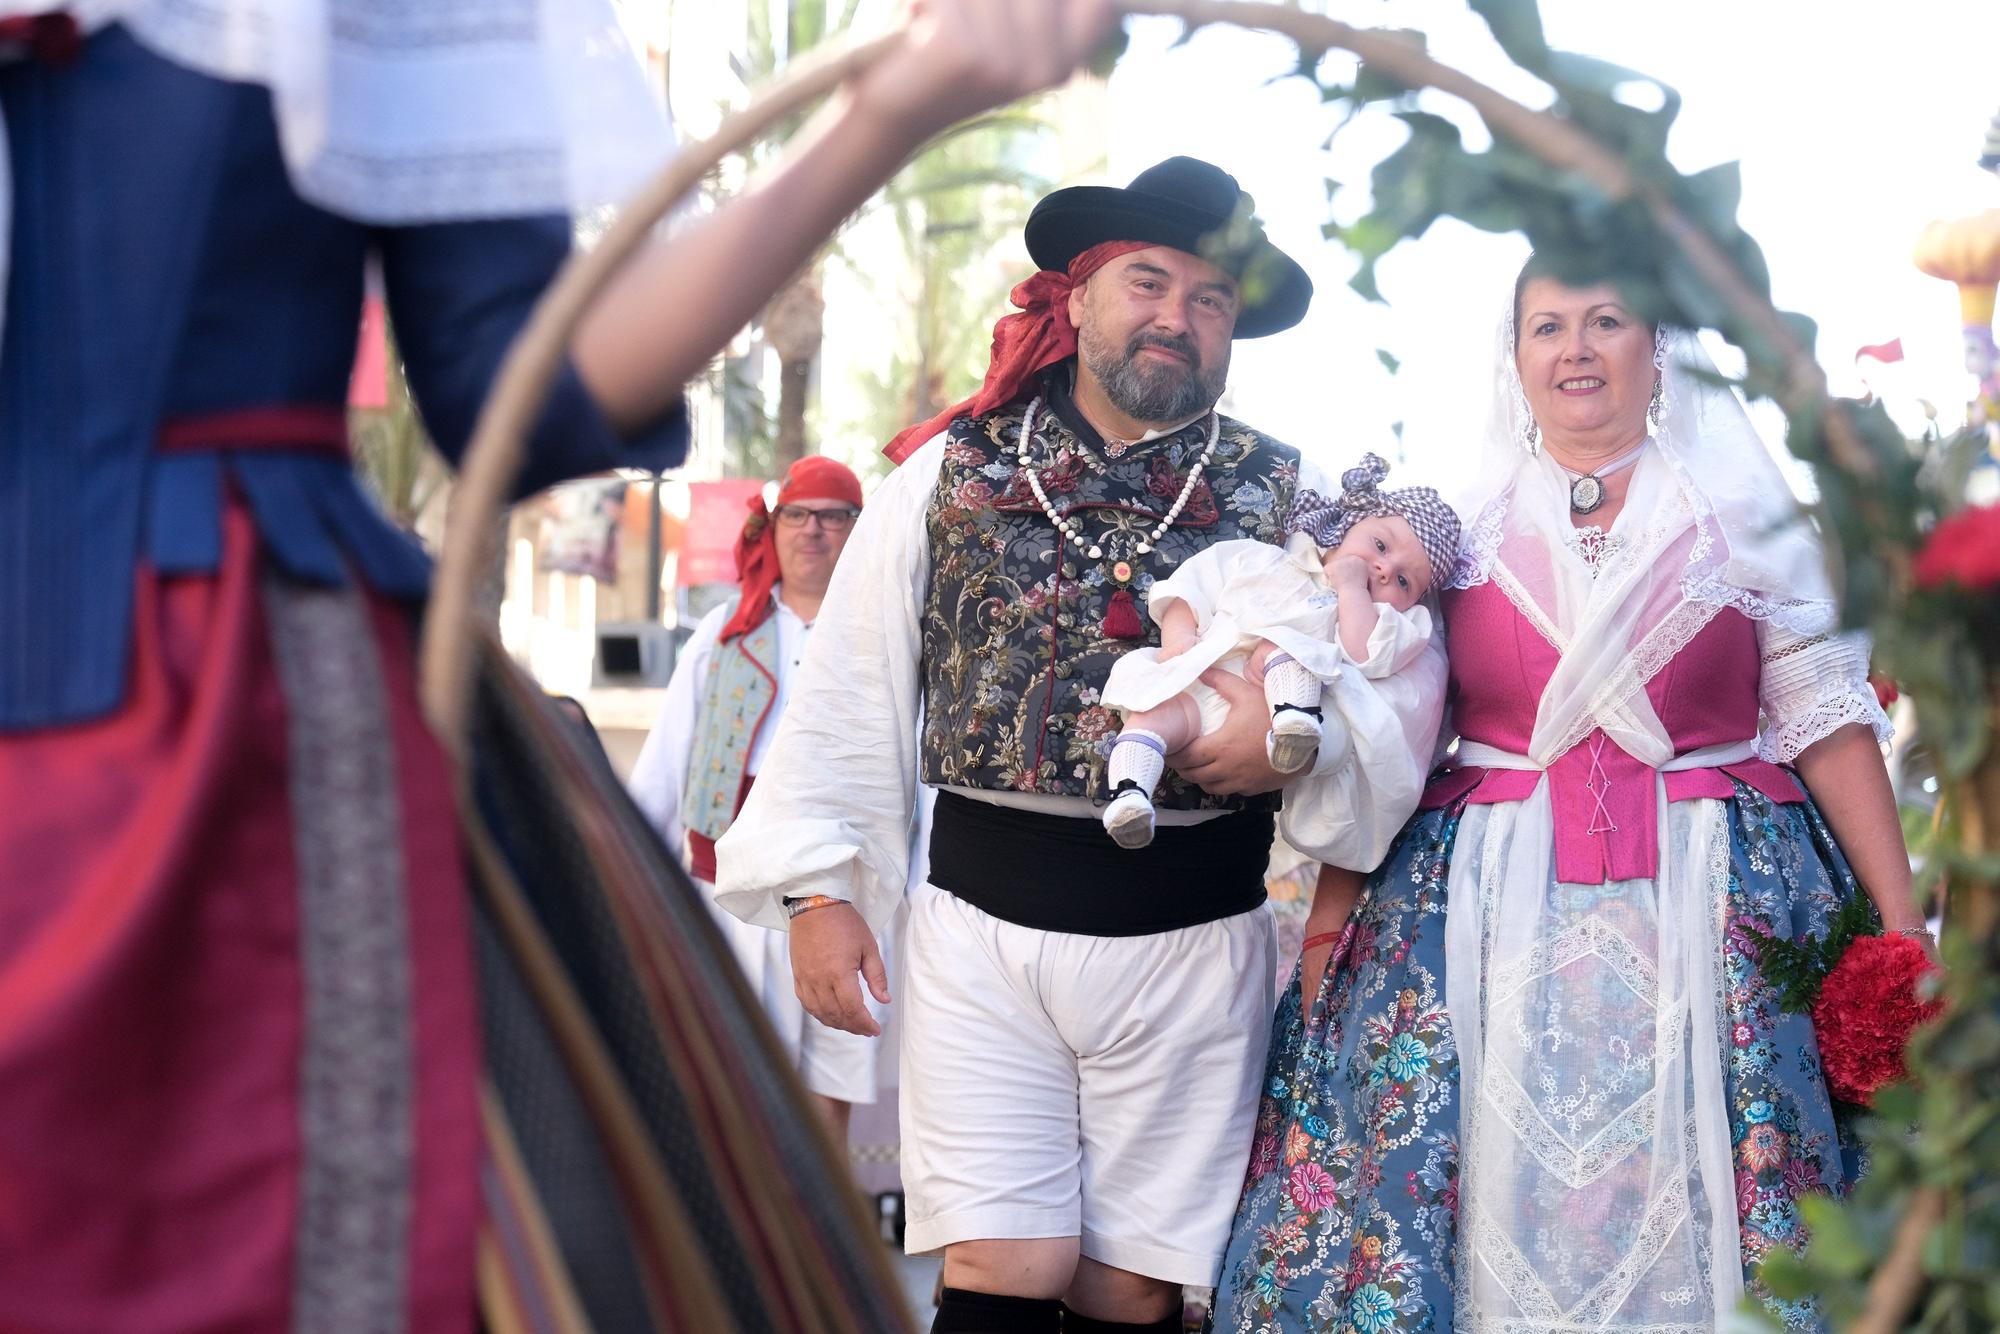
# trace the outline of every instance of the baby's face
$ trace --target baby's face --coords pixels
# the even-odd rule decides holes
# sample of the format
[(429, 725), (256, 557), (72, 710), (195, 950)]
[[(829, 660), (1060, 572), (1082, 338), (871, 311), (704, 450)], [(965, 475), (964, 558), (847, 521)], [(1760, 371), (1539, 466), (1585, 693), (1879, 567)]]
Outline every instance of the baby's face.
[(1323, 554), (1323, 566), (1331, 576), (1335, 560), (1346, 555), (1364, 561), (1372, 598), (1408, 612), (1428, 592), (1431, 582), (1429, 559), (1409, 523), (1397, 514), (1369, 516), (1354, 524), (1340, 543)]

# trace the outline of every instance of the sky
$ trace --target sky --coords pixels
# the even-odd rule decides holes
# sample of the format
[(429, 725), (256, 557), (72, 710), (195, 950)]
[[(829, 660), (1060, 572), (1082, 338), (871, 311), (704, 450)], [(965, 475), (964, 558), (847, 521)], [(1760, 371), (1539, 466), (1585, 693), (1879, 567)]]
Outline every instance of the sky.
[[(1731, 1), (1543, 0), (1549, 43), (1631, 67), (1673, 85), (1684, 97), (1668, 154), (1684, 173), (1735, 159), (1744, 178), (1740, 221), (1764, 248), (1778, 305), (1819, 321), (1819, 355), (1836, 393), (1860, 393), (1854, 350), (1900, 336), (1909, 360), (1871, 377), (1893, 412), (1914, 430), (1925, 396), (1955, 423), (1973, 386), (1963, 369), (1956, 290), (1914, 268), (1911, 248), (1925, 221), (2000, 207), (2000, 178), (1975, 166), (1987, 123), (2000, 107), (2000, 0), (1735, 0)], [(1401, 142), (1404, 130), (1383, 113), (1367, 113), (1324, 149), (1335, 116), (1307, 81), (1283, 77), (1297, 59), (1286, 39), (1214, 28), (1177, 47), (1178, 22), (1133, 19), (1131, 49), (1111, 78), (1105, 179), (1120, 184), (1160, 159), (1184, 152), (1225, 166), (1255, 198), (1273, 238), (1309, 268), (1318, 291), (1308, 321), (1288, 334), (1237, 343), (1229, 399), (1238, 415), (1336, 468), (1370, 448), (1399, 461), (1398, 479), (1450, 486), (1469, 472), (1487, 405), (1493, 337), (1527, 244), (1519, 235), (1493, 237), (1448, 220), (1384, 258), (1377, 273), (1386, 304), (1369, 303), (1346, 285), (1356, 263), (1320, 226), (1365, 212), (1368, 169)], [(1434, 54), (1526, 101), (1546, 103), (1546, 89), (1510, 68), (1480, 21), (1458, 0), (1336, 0), (1318, 7), (1350, 22), (1423, 28)], [(1454, 117), (1475, 146), (1487, 138), (1471, 114), (1443, 95), (1426, 94), (1425, 107)], [(1402, 361), (1393, 377), (1377, 358), (1380, 348)], [(1329, 205), (1325, 178), (1344, 182)]]

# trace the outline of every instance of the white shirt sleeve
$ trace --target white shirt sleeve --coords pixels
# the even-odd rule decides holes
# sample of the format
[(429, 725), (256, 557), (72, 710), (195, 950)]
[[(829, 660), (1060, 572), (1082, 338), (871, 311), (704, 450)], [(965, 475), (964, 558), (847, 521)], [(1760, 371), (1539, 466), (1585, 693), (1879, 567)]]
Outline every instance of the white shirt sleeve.
[(708, 662), (730, 610), (730, 604), (712, 609), (696, 626), (679, 652), (659, 715), (642, 748), (627, 782), (628, 792), (676, 857), (684, 857), (685, 830), (681, 817), (699, 702)]
[(918, 770), (918, 723), (921, 705), (921, 609), (930, 573), (925, 514), (944, 458), (942, 432), (917, 451), (870, 498), (838, 562), (790, 693), (788, 705), (747, 802), (718, 845), (718, 904), (746, 922), (785, 928), (781, 899), (821, 894), (853, 902), (876, 931), (886, 928), (904, 894)]
[(1376, 602), (1377, 622), (1369, 637), (1366, 658), (1356, 666), (1371, 679), (1381, 680), (1408, 669), (1420, 659), (1433, 638), (1433, 619), (1429, 610), (1420, 604), (1405, 613), (1386, 603)]
[(1790, 765), (1805, 749), (1851, 722), (1869, 724), (1879, 744), (1888, 741), (1894, 731), (1868, 680), (1870, 641), (1865, 634), (1855, 632), (1806, 638), (1778, 628), (1763, 620), (1756, 623), (1761, 662), (1759, 696), (1764, 721), (1757, 745), (1761, 758)]
[[(1327, 691), (1328, 718), (1338, 715), (1349, 731), (1349, 746), (1323, 745), (1313, 769), (1287, 786), (1277, 824), (1285, 842), (1311, 858), (1353, 870), (1371, 871), (1379, 864), (1400, 828), (1416, 808), (1435, 749), (1444, 710), (1448, 669), (1442, 636), (1431, 634), (1410, 666), (1374, 681), (1357, 672), (1344, 674)], [(1316, 466), (1302, 458), (1298, 486), (1332, 494)], [(1412, 617), (1387, 632), (1398, 638), (1404, 629), (1430, 629)]]
[(1195, 553), (1182, 562), (1167, 577), (1154, 580), (1145, 594), (1150, 618), (1158, 625), (1167, 605), (1178, 600), (1193, 613), (1198, 631), (1207, 629), (1237, 563), (1234, 550), (1245, 545), (1265, 545), (1244, 540), (1215, 543)]

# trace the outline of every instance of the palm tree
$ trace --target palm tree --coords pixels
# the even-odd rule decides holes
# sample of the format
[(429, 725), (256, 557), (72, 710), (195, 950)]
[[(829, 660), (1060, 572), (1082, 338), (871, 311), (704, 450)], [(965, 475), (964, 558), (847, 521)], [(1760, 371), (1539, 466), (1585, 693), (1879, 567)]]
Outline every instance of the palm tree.
[[(912, 338), (896, 351), (884, 375), (866, 377), (873, 410), (860, 428), (883, 441), (902, 425), (937, 411), (985, 345), (985, 332), (965, 325), (964, 310), (989, 308), (993, 281), (980, 272), (996, 241), (1017, 231), (1033, 198), (1048, 185), (1025, 166), (1051, 125), (1031, 109), (1013, 108), (975, 119), (946, 133), (918, 154), (859, 217), (883, 207), (891, 210), (914, 281)], [(731, 435), (748, 470), (773, 475), (812, 450), (807, 411), (824, 335), (823, 268), (829, 254), (839, 254), (839, 237), (768, 304), (759, 321), (764, 341), (779, 359), (779, 393), (774, 416), (760, 403), (730, 405)], [(851, 25), (861, 0), (750, 0), (747, 81), (759, 82), (827, 37)], [(776, 153), (803, 122), (802, 117), (768, 138), (759, 153)], [(884, 302), (910, 301), (908, 293), (882, 290)], [(860, 274), (881, 291), (877, 275)]]
[(885, 441), (907, 424), (928, 418), (978, 385), (991, 337), (985, 313), (1005, 309), (1005, 296), (1015, 277), (993, 261), (998, 248), (1017, 235), (1034, 200), (1054, 184), (1034, 172), (1028, 163), (1053, 130), (1053, 123), (1033, 110), (1016, 108), (967, 122), (929, 147), (886, 187), (881, 205), (892, 213), (906, 263), (906, 273), (885, 275), (855, 271), (885, 302), (896, 301), (910, 313), (902, 334), (881, 371), (863, 374), (867, 417), (850, 425), (863, 437)]

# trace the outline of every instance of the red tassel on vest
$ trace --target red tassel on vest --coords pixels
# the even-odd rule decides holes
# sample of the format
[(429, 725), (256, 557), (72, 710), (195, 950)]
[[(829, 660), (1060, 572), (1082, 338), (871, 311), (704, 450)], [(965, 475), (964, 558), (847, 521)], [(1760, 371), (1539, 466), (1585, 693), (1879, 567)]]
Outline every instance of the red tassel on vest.
[(1112, 596), (1102, 622), (1103, 633), (1109, 638), (1127, 640), (1138, 639), (1144, 637), (1144, 628), (1131, 593), (1128, 589), (1120, 588)]

